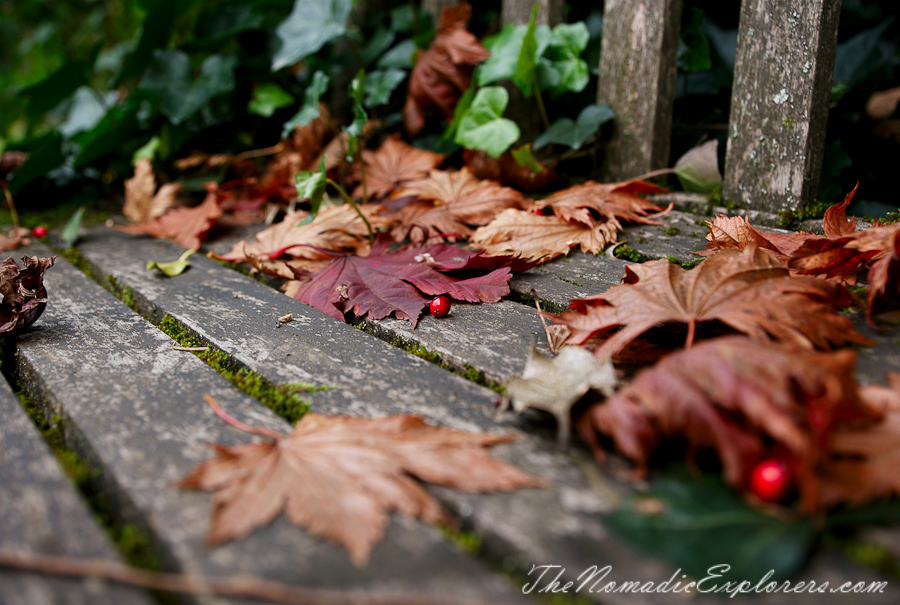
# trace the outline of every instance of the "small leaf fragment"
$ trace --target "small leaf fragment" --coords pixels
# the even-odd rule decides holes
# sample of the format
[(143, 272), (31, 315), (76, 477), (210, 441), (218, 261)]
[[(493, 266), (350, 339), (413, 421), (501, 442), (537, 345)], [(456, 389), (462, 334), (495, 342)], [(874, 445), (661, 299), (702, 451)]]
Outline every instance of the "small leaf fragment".
[(187, 249), (177, 260), (159, 263), (151, 260), (147, 264), (147, 270), (158, 269), (168, 277), (172, 277), (182, 274), (191, 264), (186, 260), (196, 251), (192, 249)]
[(61, 238), (67, 247), (71, 247), (78, 238), (80, 228), (85, 208), (83, 205), (73, 214), (63, 230)]

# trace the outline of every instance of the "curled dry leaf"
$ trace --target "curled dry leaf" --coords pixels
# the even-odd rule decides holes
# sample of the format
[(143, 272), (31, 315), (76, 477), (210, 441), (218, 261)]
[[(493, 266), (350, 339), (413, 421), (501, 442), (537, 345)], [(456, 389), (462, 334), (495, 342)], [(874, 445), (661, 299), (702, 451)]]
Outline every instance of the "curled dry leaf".
[(571, 407), (592, 388), (607, 396), (611, 396), (618, 381), (611, 362), (601, 363), (585, 348), (566, 346), (552, 359), (545, 356), (533, 346), (521, 375), (510, 378), (506, 384), (506, 396), (502, 400), (498, 415), (511, 407), (518, 414), (530, 408), (548, 412), (556, 418), (558, 429), (558, 443), (561, 449), (567, 447), (570, 431), (570, 421)]
[(411, 73), (406, 103), (403, 110), (404, 125), (409, 135), (416, 135), (424, 126), (426, 113), (441, 113), (448, 121), (452, 120), (456, 104), (463, 93), (470, 85), (474, 66), (485, 60), (490, 54), (466, 28), (473, 9), (469, 3), (462, 1), (456, 7), (444, 7), (437, 33), (429, 49), (418, 53), (416, 63)]
[(641, 180), (634, 180), (624, 182), (603, 184), (591, 181), (555, 193), (535, 203), (537, 209), (551, 208), (555, 215), (566, 221), (581, 223), (592, 228), (599, 220), (609, 222), (619, 229), (623, 228), (619, 220), (640, 223), (655, 224), (647, 215), (651, 212), (658, 212), (662, 209), (640, 195), (663, 193), (665, 189)]
[(228, 448), (215, 444), (218, 457), (202, 462), (180, 483), (181, 487), (216, 491), (209, 543), (214, 544), (243, 537), (268, 524), (283, 511), (291, 522), (346, 548), (355, 565), (366, 565), (373, 547), (382, 538), (392, 510), (433, 523), (452, 523), (435, 498), (421, 486), (418, 480), (472, 492), (507, 491), (523, 487), (539, 486), (543, 483), (508, 464), (491, 457), (485, 448), (514, 438), (500, 435), (480, 435), (431, 426), (414, 416), (395, 416), (377, 419), (333, 417), (310, 413), (302, 417), (290, 436), (274, 438), (271, 442), (246, 444)]
[(571, 302), (572, 310), (553, 320), (568, 326), (572, 333), (569, 344), (581, 344), (595, 336), (612, 334), (596, 351), (598, 358), (604, 359), (619, 352), (633, 340), (655, 326), (670, 322), (687, 324), (686, 348), (692, 344), (698, 326), (708, 322), (718, 322), (762, 342), (777, 340), (804, 348), (840, 346), (851, 342), (873, 344), (856, 331), (851, 321), (836, 310), (849, 305), (855, 300), (841, 285), (810, 277), (790, 277), (787, 269), (776, 259), (753, 244), (749, 244), (742, 250), (721, 250), (690, 271), (664, 260), (652, 261), (627, 267), (623, 285), (614, 286), (605, 293)]
[(801, 350), (789, 346), (762, 343), (740, 336), (713, 339), (687, 350), (671, 354), (651, 368), (641, 372), (620, 392), (591, 408), (576, 422), (580, 433), (591, 443), (601, 461), (604, 454), (593, 432), (611, 436), (617, 448), (634, 461), (642, 471), (655, 448), (663, 439), (684, 438), (692, 450), (713, 449), (718, 453), (727, 483), (746, 490), (753, 465), (776, 450), (792, 468), (799, 482), (802, 509), (810, 512), (819, 506), (819, 464), (828, 449), (830, 437), (837, 428), (880, 419), (881, 415), (861, 402), (853, 374), (857, 354), (848, 350), (827, 353)]
[[(343, 322), (345, 312), (352, 311), (358, 317), (368, 316), (374, 319), (380, 319), (394, 313), (397, 318), (407, 320), (415, 327), (422, 311), (431, 301), (431, 297), (446, 294), (456, 300), (470, 302), (497, 302), (510, 291), (511, 259), (504, 257), (484, 257), (477, 253), (441, 243), (429, 246), (410, 247), (393, 253), (388, 250), (392, 240), (384, 234), (379, 237), (366, 257), (352, 255), (337, 257), (324, 269), (305, 282), (291, 286), (289, 295)], [(456, 277), (451, 274), (458, 271), (467, 273), (466, 278)]]
[(0, 251), (6, 251), (13, 250), (22, 246), (27, 245), (31, 242), (29, 237), (32, 233), (28, 229), (20, 227), (17, 232), (14, 228), (7, 234), (0, 233)]
[[(440, 165), (444, 159), (444, 155), (413, 147), (401, 141), (395, 136), (387, 139), (377, 151), (362, 150), (362, 158), (365, 165), (366, 188), (369, 198), (381, 198), (389, 194), (402, 183), (427, 176), (429, 171)], [(363, 188), (361, 184), (354, 190), (353, 197), (363, 197)], [(354, 164), (357, 179), (361, 177), (358, 167)]]
[[(289, 213), (279, 222), (257, 233), (253, 242), (238, 242), (226, 255), (211, 255), (215, 258), (237, 262), (248, 262), (265, 274), (295, 280), (298, 270), (322, 268), (322, 261), (330, 261), (336, 253), (353, 253), (364, 254), (369, 250), (368, 229), (350, 205), (323, 207), (311, 223), (302, 224), (309, 212), (299, 210)], [(383, 208), (379, 205), (361, 205), (360, 209), (375, 230), (388, 225), (389, 221), (379, 215)]]
[(199, 250), (202, 240), (217, 221), (223, 215), (215, 192), (209, 192), (202, 204), (192, 208), (179, 208), (171, 209), (163, 215), (155, 219), (137, 224), (128, 226), (116, 227), (122, 231), (133, 234), (145, 234), (160, 238), (167, 238), (185, 248)]
[(54, 263), (56, 257), (45, 258), (33, 257), (22, 257), (24, 266), (21, 270), (11, 257), (0, 262), (0, 294), (2, 298), (0, 305), (0, 336), (5, 337), (14, 336), (24, 330), (40, 317), (49, 298), (43, 283), (44, 274)]
[(135, 224), (147, 222), (162, 216), (173, 206), (176, 196), (180, 191), (182, 187), (180, 183), (169, 183), (164, 185), (157, 190), (152, 165), (149, 159), (144, 158), (137, 161), (133, 177), (125, 181), (125, 201), (123, 212), (128, 220)]
[(420, 241), (443, 235), (466, 237), (472, 233), (471, 226), (486, 225), (501, 212), (510, 208), (525, 208), (528, 202), (521, 193), (511, 188), (501, 186), (495, 182), (476, 179), (466, 168), (459, 171), (448, 171), (432, 170), (427, 178), (409, 182), (394, 192), (393, 199), (412, 197), (417, 200), (407, 204), (389, 216), (400, 223), (391, 231), (395, 241), (401, 241), (407, 237)]
[(771, 252), (773, 256), (786, 266), (794, 252), (808, 240), (821, 238), (815, 235), (797, 232), (788, 234), (761, 232), (752, 226), (746, 217), (738, 216), (729, 217), (724, 215), (716, 215), (713, 220), (706, 222), (709, 232), (705, 238), (710, 241), (706, 246), (707, 250), (696, 253), (702, 256), (709, 256), (720, 250), (729, 249), (742, 250), (749, 244), (755, 244), (758, 248)]
[(544, 262), (561, 255), (567, 254), (574, 246), (579, 246), (583, 252), (596, 254), (608, 244), (616, 241), (617, 231), (615, 224), (607, 222), (599, 222), (591, 227), (578, 223), (569, 222), (553, 215), (548, 216), (536, 215), (531, 212), (508, 208), (487, 225), (479, 228), (470, 237), (471, 245), (482, 250), (489, 255), (510, 255), (527, 261)]

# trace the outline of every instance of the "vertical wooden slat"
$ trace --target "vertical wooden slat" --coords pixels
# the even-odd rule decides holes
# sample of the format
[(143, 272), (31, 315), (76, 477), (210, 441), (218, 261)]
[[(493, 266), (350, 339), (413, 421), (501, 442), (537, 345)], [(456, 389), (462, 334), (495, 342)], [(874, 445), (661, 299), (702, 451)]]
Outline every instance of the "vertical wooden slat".
[(799, 209), (816, 198), (821, 173), (827, 116), (834, 61), (841, 0), (808, 0), (804, 2), (785, 2), (777, 0), (743, 0), (741, 11), (727, 150), (724, 199), (752, 208), (772, 212)]
[(539, 25), (548, 25), (552, 27), (563, 20), (564, 10), (564, 0), (503, 0), (501, 16), (503, 25), (511, 23), (517, 25), (526, 24), (530, 19), (532, 8), (535, 3), (540, 4), (535, 22)]
[(597, 101), (609, 104), (616, 113), (612, 139), (605, 154), (600, 176), (608, 180), (623, 180), (668, 165), (677, 65), (677, 58), (682, 6), (682, 0), (606, 0), (604, 11), (604, 22)]

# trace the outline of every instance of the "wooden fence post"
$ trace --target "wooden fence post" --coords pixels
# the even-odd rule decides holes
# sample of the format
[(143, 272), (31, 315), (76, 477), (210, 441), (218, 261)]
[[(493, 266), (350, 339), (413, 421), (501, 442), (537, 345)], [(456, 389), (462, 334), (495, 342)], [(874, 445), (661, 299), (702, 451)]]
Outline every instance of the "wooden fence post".
[(799, 209), (813, 201), (817, 195), (824, 150), (825, 131), (831, 87), (841, 0), (807, 0), (803, 2), (785, 2), (777, 0), (743, 0), (741, 10), (723, 193), (725, 199), (747, 207), (772, 212)]
[(683, 0), (606, 0), (604, 11), (604, 28), (602, 41), (597, 102), (610, 104), (616, 115), (612, 140), (607, 147), (601, 172), (602, 179), (620, 181), (668, 165), (677, 68), (677, 57)]
[(536, 19), (536, 24), (553, 26), (561, 22), (564, 14), (564, 0), (503, 0), (502, 6), (501, 19), (504, 26), (511, 23), (518, 25), (527, 24), (530, 18), (533, 5), (537, 3), (539, 7)]

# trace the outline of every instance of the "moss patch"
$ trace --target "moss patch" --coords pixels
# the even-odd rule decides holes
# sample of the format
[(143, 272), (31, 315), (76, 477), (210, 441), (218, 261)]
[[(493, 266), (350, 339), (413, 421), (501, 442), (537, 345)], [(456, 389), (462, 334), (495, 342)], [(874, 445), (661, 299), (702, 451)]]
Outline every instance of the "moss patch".
[(626, 244), (617, 246), (614, 250), (614, 256), (620, 259), (637, 263), (641, 263), (651, 259), (645, 255), (641, 254)]
[(171, 316), (165, 315), (157, 327), (183, 347), (209, 347), (204, 351), (192, 352), (198, 357), (221, 374), (239, 389), (257, 399), (291, 424), (295, 424), (312, 406), (309, 402), (301, 398), (301, 394), (330, 390), (332, 386), (319, 386), (306, 382), (281, 384), (274, 384), (256, 372), (238, 363), (229, 355), (205, 342), (192, 331)]
[(670, 226), (664, 230), (664, 233), (669, 236), (675, 236), (680, 235), (681, 231), (678, 227)]

